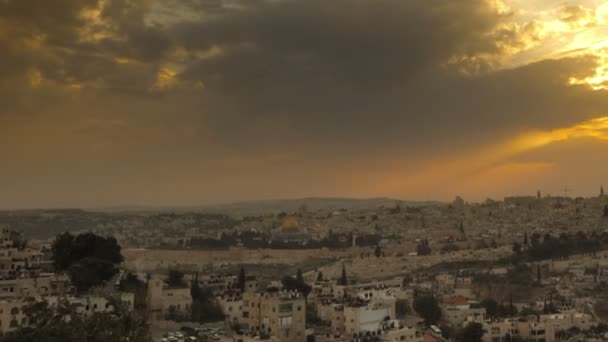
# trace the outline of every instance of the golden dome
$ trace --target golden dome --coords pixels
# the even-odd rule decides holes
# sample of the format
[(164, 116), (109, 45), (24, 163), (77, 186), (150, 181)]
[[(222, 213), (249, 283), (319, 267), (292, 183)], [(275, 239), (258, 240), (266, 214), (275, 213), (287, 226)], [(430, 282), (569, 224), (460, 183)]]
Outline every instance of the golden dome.
[(294, 232), (299, 231), (299, 225), (296, 219), (292, 217), (288, 217), (290, 218), (287, 218), (282, 222), (281, 229), (284, 232)]

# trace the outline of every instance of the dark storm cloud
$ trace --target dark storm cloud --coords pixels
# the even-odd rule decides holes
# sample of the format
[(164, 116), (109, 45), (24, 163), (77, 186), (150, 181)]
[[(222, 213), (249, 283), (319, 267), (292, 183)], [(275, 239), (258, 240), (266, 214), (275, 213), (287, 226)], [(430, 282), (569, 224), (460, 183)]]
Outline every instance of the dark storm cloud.
[[(179, 25), (175, 29), (177, 40), (190, 51), (204, 51), (214, 47), (223, 49), (223, 54), (193, 63), (180, 75), (181, 79), (202, 81), (207, 87), (200, 108), (205, 114), (205, 122), (221, 143), (239, 148), (263, 145), (281, 148), (304, 141), (309, 145), (385, 148), (401, 144), (412, 146), (446, 145), (453, 146), (455, 141), (477, 143), (477, 139), (493, 139), (525, 129), (547, 129), (582, 120), (601, 113), (608, 103), (604, 93), (567, 85), (570, 76), (593, 73), (595, 61), (587, 57), (542, 62), (510, 70), (494, 71), (491, 64), (507, 53), (509, 48), (518, 48), (535, 36), (535, 24), (527, 24), (519, 31), (500, 25), (510, 19), (510, 15), (500, 14), (485, 1), (468, 0), (455, 2), (437, 1), (289, 1), (266, 2), (232, 11), (202, 22)], [(474, 75), (461, 74), (462, 69), (487, 71)]]
[[(227, 49), (227, 59), (209, 67), (205, 63), (192, 68), (195, 73), (205, 72), (222, 74), (225, 85), (231, 87), (230, 82), (240, 83), (241, 79), (238, 75), (244, 67), (250, 66), (251, 72), (265, 74), (268, 67), (278, 67), (277, 73), (286, 73), (281, 67), (289, 68), (296, 67), (295, 72), (308, 68), (320, 75), (324, 74), (326, 78), (336, 78), (367, 87), (382, 86), (414, 78), (418, 74), (446, 62), (452, 56), (499, 52), (495, 41), (486, 36), (501, 18), (485, 1), (469, 0), (456, 3), (441, 1), (408, 2), (391, 0), (373, 1), (324, 1), (320, 0), (300, 1), (267, 2), (239, 10), (235, 10), (207, 21), (184, 25), (177, 29), (185, 47), (189, 49), (206, 49), (216, 45)], [(245, 66), (231, 74), (233, 64), (242, 55)]]
[(53, 1), (39, 0), (5, 0), (0, 2), (0, 18), (13, 26), (9, 27), (16, 35), (15, 40), (37, 34), (47, 34), (51, 41), (70, 45), (77, 37), (75, 28), (82, 26), (84, 23), (83, 19), (79, 16), (82, 10), (88, 8), (92, 8), (97, 4), (98, 0), (57, 0)]
[[(0, 79), (11, 80), (10, 88), (0, 86), (0, 97), (12, 101), (11, 110), (18, 110), (34, 94), (47, 94), (32, 103), (66, 99), (49, 85), (33, 91), (23, 78), (15, 82), (16, 75), (24, 76), (33, 68), (58, 85), (82, 85), (85, 92), (98, 91), (100, 104), (113, 95), (158, 96), (165, 92), (182, 92), (184, 87), (150, 92), (164, 63), (175, 62), (169, 54), (174, 47), (183, 50), (176, 82), (192, 85), (200, 81), (205, 90), (181, 100), (179, 112), (166, 115), (204, 128), (208, 138), (221, 147), (291, 150), (295, 147), (312, 151), (333, 147), (383, 149), (398, 146), (456, 146), (455, 142), (473, 144), (525, 129), (544, 129), (572, 123), (600, 114), (607, 104), (605, 92), (594, 92), (583, 86), (568, 86), (568, 78), (576, 74), (593, 72), (595, 61), (587, 57), (541, 62), (518, 68), (497, 71), (501, 58), (534, 37), (537, 26), (533, 23), (518, 28), (504, 24), (512, 20), (512, 15), (501, 13), (486, 1), (317, 0), (249, 1), (194, 0), (158, 2), (156, 8), (151, 0), (107, 0), (96, 23), (82, 19), (82, 10), (98, 7), (99, 1), (9, 1), (0, 2), (0, 26), (11, 30), (13, 37), (0, 35), (0, 46), (7, 51), (0, 70)], [(198, 14), (200, 19), (173, 23), (149, 19), (155, 10), (173, 15)], [(103, 34), (101, 39), (80, 40), (83, 31), (89, 34)], [(128, 59), (130, 63), (119, 63), (116, 59)], [(36, 38), (44, 36), (36, 48)], [(205, 55), (214, 49), (220, 53)]]
[(127, 38), (120, 42), (115, 39), (109, 39), (102, 41), (103, 45), (111, 51), (114, 55), (133, 58), (147, 62), (159, 62), (172, 45), (169, 35), (160, 24), (152, 25), (145, 24), (145, 16), (150, 10), (150, 1), (142, 0), (138, 1), (114, 0), (108, 3), (104, 8), (101, 14), (102, 18), (111, 23), (113, 28), (119, 37), (123, 36)]
[[(27, 0), (6, 0), (0, 2), (0, 48), (3, 52), (3, 59), (0, 68), (0, 80), (8, 80), (15, 83), (17, 78), (23, 79), (28, 72), (39, 71), (43, 79), (55, 82), (58, 86), (95, 82), (95, 86), (122, 91), (126, 88), (144, 91), (155, 78), (156, 66), (172, 45), (167, 33), (158, 25), (145, 24), (144, 17), (149, 8), (147, 0), (105, 0), (102, 11), (94, 18), (84, 16), (86, 10), (93, 11), (99, 8), (100, 0), (67, 0), (49, 1)], [(116, 62), (115, 58), (125, 58), (137, 63), (150, 64), (148, 68), (137, 66), (126, 66)]]

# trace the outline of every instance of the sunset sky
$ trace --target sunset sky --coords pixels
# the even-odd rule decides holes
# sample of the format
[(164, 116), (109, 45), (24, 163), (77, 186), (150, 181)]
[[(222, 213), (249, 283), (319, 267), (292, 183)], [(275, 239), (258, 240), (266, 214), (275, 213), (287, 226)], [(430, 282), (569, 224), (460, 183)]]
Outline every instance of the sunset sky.
[(589, 196), (598, 194), (601, 185), (608, 189), (608, 0), (563, 1), (541, 0), (0, 0), (0, 208), (97, 207), (128, 205), (171, 206), (210, 204), (241, 200), (319, 196), (361, 197), (386, 196), (412, 200), (452, 200), (457, 194), (470, 201), (520, 194), (550, 193)]

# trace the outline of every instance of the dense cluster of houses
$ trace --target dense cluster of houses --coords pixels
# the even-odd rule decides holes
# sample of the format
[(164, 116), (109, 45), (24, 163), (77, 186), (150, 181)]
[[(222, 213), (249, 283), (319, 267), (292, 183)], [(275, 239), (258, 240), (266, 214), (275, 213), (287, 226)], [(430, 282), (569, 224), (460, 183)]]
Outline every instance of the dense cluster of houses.
[[(76, 295), (67, 274), (52, 272), (52, 262), (50, 258), (51, 241), (26, 241), (20, 233), (12, 230), (6, 225), (0, 225), (0, 333), (7, 333), (29, 325), (28, 317), (25, 312), (27, 307), (36, 302), (45, 301), (51, 307), (56, 307), (60, 304), (68, 304), (78, 312), (87, 315), (99, 312), (108, 312), (114, 309), (107, 296), (97, 295)], [(121, 292), (118, 296), (123, 304), (129, 309), (133, 309), (134, 298), (133, 294)]]

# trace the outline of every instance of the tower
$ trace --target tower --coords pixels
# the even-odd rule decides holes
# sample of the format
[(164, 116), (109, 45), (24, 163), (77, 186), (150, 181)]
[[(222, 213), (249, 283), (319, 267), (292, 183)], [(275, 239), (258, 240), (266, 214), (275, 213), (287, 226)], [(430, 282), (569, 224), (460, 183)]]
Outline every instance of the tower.
[(598, 196), (603, 197), (604, 197), (604, 191), (603, 186), (601, 186), (600, 191), (600, 195)]
[(156, 312), (162, 311), (163, 307), (162, 302), (163, 282), (159, 276), (154, 275), (148, 279), (147, 288), (147, 302), (148, 308), (152, 311), (158, 311)]

